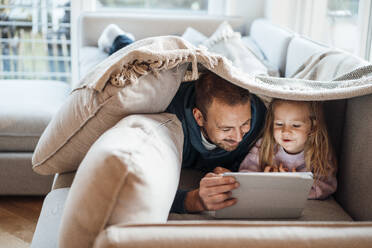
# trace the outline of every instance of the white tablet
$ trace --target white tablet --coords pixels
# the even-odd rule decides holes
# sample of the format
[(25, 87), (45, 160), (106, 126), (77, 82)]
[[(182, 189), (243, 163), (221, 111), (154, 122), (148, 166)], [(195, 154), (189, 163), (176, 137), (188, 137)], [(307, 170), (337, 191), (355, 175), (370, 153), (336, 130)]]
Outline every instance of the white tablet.
[(272, 219), (279, 218), (296, 218), (300, 217), (305, 206), (313, 181), (313, 174), (310, 172), (273, 172), (269, 173), (257, 172), (253, 173), (241, 172), (229, 172), (222, 175), (235, 177), (240, 184), (239, 188), (232, 191), (232, 195), (238, 200), (235, 205), (219, 210), (215, 214), (216, 218), (247, 218), (264, 219), (268, 218)]

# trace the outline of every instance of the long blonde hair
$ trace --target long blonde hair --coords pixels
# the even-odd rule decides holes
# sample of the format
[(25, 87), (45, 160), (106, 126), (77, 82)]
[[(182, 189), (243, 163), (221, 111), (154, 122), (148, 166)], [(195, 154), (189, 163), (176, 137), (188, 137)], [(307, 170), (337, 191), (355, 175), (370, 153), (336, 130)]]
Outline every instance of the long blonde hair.
[(305, 162), (307, 171), (312, 171), (316, 178), (327, 175), (328, 173), (333, 167), (331, 163), (336, 163), (332, 147), (330, 143), (328, 134), (324, 118), (322, 102), (308, 101), (310, 102), (302, 102), (277, 99), (274, 99), (270, 104), (268, 108), (259, 157), (259, 160), (262, 170), (268, 165), (273, 165), (273, 158), (278, 149), (278, 145), (275, 141), (273, 132), (274, 116), (275, 107), (280, 103), (284, 102), (295, 103), (304, 103), (308, 105), (310, 114), (311, 130), (308, 138), (305, 144), (304, 152), (305, 156)]

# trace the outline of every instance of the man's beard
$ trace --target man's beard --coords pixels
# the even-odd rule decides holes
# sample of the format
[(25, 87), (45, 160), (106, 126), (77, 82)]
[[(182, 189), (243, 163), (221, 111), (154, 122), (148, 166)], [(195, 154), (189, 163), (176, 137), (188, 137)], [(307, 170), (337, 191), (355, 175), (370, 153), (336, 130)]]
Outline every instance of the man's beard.
[(228, 140), (223, 140), (220, 142), (216, 142), (216, 145), (224, 150), (229, 151), (229, 152), (235, 150), (239, 145), (239, 143), (234, 141)]
[(206, 131), (204, 127), (200, 127), (202, 132), (204, 136), (208, 142), (214, 144), (220, 148), (224, 150), (229, 151), (229, 152), (235, 150), (239, 145), (240, 144), (236, 142), (233, 140), (229, 140), (225, 139), (221, 141), (220, 142), (211, 140)]

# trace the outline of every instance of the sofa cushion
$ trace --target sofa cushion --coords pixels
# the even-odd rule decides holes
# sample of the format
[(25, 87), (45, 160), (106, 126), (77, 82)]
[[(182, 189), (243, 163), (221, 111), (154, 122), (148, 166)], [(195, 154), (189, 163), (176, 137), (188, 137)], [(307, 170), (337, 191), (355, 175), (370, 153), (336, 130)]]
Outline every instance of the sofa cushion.
[(70, 91), (69, 85), (65, 82), (45, 80), (0, 80), (0, 151), (10, 151), (14, 152), (27, 151), (33, 151), (42, 133), (55, 113), (66, 99)]
[(277, 26), (264, 19), (256, 19), (252, 24), (250, 30), (250, 36), (259, 46), (263, 53), (267, 59), (275, 68), (279, 68), (281, 75), (284, 75), (285, 71), (287, 55), (287, 51), (288, 45), (290, 41), (294, 34), (293, 32), (283, 28)]
[(287, 57), (286, 62), (285, 77), (292, 77), (293, 75), (298, 69), (301, 66), (313, 55), (317, 53), (324, 52), (331, 49), (329, 47), (306, 38), (301, 36), (295, 36), (290, 42), (288, 46)]
[(222, 55), (231, 61), (232, 61), (233, 65), (239, 68), (243, 71), (253, 75), (268, 75), (268, 70), (259, 59), (255, 56), (253, 52), (249, 50), (241, 39), (240, 33), (234, 31), (230, 25), (226, 22), (223, 22), (217, 29), (214, 34), (201, 44), (208, 48), (208, 51), (216, 53)]
[(183, 133), (181, 123), (174, 114), (163, 113), (151, 115), (134, 115), (126, 117), (106, 132), (94, 143), (82, 162), (77, 172), (66, 201), (65, 208), (62, 218), (59, 247), (63, 248), (86, 247), (91, 247), (97, 235), (107, 225), (123, 223), (165, 223), (176, 192), (181, 166), (183, 143)]
[(32, 169), (31, 159), (32, 157), (32, 152), (0, 152), (0, 195), (46, 195), (50, 191), (53, 180), (53, 176), (44, 176), (36, 174)]
[[(169, 70), (164, 70), (154, 73), (151, 71), (139, 76), (136, 82), (130, 83), (126, 83), (125, 86), (117, 86), (109, 83), (100, 91), (95, 88), (86, 85), (74, 90), (66, 102), (55, 117), (50, 123), (41, 137), (33, 157), (33, 168), (35, 172), (42, 174), (51, 174), (72, 171), (76, 170), (84, 156), (90, 147), (99, 136), (114, 125), (121, 119), (130, 114), (139, 113), (154, 113), (163, 112), (169, 104), (176, 93), (189, 63), (185, 63)], [(89, 74), (93, 77), (100, 73), (108, 74), (107, 64), (111, 63), (122, 56), (131, 46), (122, 49), (99, 64), (99, 68)], [(139, 44), (133, 43), (132, 48)]]
[[(301, 217), (296, 219), (290, 219), (293, 221), (351, 221), (353, 220), (345, 211), (334, 199), (335, 198), (331, 197), (325, 200), (308, 200), (305, 208), (303, 212)], [(201, 178), (206, 174), (198, 170), (192, 169), (182, 169), (179, 186), (181, 189), (190, 190), (198, 188)], [(200, 214), (182, 214), (170, 213), (168, 220), (172, 221), (177, 220), (214, 220), (214, 211), (207, 211)], [(284, 221), (281, 218), (280, 221)]]

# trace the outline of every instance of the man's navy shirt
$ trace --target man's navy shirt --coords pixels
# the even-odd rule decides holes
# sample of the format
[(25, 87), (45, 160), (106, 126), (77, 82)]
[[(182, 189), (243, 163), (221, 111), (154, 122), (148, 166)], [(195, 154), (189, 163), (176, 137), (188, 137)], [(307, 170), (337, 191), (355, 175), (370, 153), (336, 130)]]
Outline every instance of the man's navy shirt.
[[(221, 166), (229, 169), (232, 171), (237, 171), (241, 162), (244, 158), (257, 139), (264, 125), (266, 109), (262, 101), (256, 95), (250, 94), (251, 110), (251, 124), (250, 131), (244, 135), (243, 139), (235, 150), (229, 152), (218, 147), (212, 150), (207, 150), (202, 143), (201, 132), (199, 127), (194, 118), (192, 111), (195, 106), (195, 82), (183, 82), (172, 101), (166, 110), (166, 112), (175, 114), (181, 122), (184, 134), (184, 139), (182, 163), (182, 168), (195, 168), (204, 172), (213, 171), (214, 167)], [(186, 213), (184, 206), (184, 200), (188, 191), (179, 189), (176, 194), (171, 210), (171, 212), (182, 213)]]

